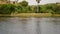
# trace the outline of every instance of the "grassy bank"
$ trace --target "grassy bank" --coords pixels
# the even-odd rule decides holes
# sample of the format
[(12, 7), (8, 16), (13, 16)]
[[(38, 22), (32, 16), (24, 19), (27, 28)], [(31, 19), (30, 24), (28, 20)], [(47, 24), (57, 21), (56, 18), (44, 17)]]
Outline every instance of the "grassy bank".
[(14, 16), (26, 17), (47, 17), (53, 15), (50, 13), (21, 13), (19, 14), (15, 14), (11, 15), (11, 16), (15, 15)]
[(0, 16), (8, 16), (17, 17), (15, 16), (22, 17), (47, 17), (56, 16), (60, 16), (60, 14), (56, 14), (46, 13), (22, 13), (18, 14), (10, 14), (12, 15), (4, 14), (0, 14)]
[(58, 17), (56, 16), (60, 17), (60, 14), (53, 14), (53, 16), (55, 16)]

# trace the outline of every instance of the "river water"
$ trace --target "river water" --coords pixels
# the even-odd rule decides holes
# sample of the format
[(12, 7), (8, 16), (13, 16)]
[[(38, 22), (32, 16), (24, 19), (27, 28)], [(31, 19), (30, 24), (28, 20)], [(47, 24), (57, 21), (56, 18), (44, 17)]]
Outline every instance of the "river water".
[(0, 34), (60, 34), (60, 18), (58, 17), (54, 17), (42, 18), (36, 18), (30, 17), (32, 18), (26, 18), (14, 17), (0, 17)]

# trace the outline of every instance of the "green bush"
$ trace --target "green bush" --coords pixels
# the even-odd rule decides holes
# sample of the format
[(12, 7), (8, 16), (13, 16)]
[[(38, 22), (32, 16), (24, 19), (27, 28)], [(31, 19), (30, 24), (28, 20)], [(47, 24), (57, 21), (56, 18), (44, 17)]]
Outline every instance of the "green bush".
[(11, 4), (3, 4), (1, 5), (0, 6), (0, 14), (10, 14), (14, 12), (15, 12), (16, 7), (15, 9), (16, 6)]
[(60, 14), (60, 6), (56, 6), (55, 11), (56, 14)]
[[(19, 13), (50, 13), (54, 14), (57, 13), (55, 14), (60, 14), (60, 6), (56, 6), (57, 4), (56, 3), (52, 4), (54, 3), (51, 4), (39, 5), (39, 7), (38, 9), (37, 6), (34, 5), (30, 6), (29, 6), (27, 1), (23, 1), (19, 3), (18, 3), (17, 7), (16, 5), (8, 4), (0, 4), (0, 14), (7, 14), (16, 13), (14, 12)], [(40, 11), (37, 12), (37, 9)]]
[(21, 6), (26, 7), (28, 6), (28, 2), (27, 1), (23, 1), (19, 3)]

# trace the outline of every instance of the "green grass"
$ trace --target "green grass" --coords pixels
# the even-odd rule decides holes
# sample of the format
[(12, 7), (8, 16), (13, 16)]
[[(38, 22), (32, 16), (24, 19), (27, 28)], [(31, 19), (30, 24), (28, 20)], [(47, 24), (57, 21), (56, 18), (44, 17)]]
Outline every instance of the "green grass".
[(17, 14), (10, 14), (12, 15), (6, 14), (0, 14), (0, 16), (6, 16), (17, 17), (49, 17), (53, 16), (60, 17), (60, 14), (56, 14), (46, 13), (21, 13)]
[(60, 14), (53, 14), (53, 16), (58, 17), (56, 16), (60, 17)]
[(0, 16), (10, 16), (17, 17), (15, 16), (24, 17), (49, 17), (53, 15), (50, 13), (21, 13), (19, 14), (10, 14), (12, 15), (4, 14), (0, 14)]

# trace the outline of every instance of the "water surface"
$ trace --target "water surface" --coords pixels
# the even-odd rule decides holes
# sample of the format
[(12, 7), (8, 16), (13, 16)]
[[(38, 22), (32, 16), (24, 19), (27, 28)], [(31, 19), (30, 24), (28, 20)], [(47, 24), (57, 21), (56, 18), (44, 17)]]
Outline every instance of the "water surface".
[(60, 34), (60, 18), (59, 17), (55, 17), (43, 18), (36, 18), (30, 17), (32, 18), (26, 18), (14, 17), (0, 17), (0, 34)]

